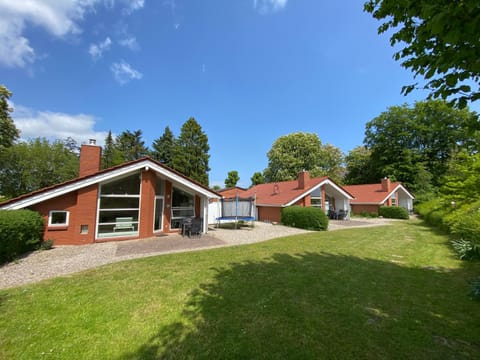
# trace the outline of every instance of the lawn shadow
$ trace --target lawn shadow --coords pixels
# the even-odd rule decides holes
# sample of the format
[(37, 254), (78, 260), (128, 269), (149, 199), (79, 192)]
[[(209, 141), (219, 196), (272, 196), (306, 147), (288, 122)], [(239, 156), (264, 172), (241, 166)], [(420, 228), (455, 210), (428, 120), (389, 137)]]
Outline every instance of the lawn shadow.
[(465, 280), (461, 269), (447, 272), (435, 269), (412, 268), (389, 262), (323, 253), (303, 253), (298, 255), (278, 254), (261, 261), (251, 261), (231, 264), (228, 268), (217, 268), (213, 279), (193, 291), (184, 307), (184, 321), (161, 327), (147, 343), (119, 358), (124, 360), (135, 359), (315, 359), (321, 358), (382, 359), (443, 359), (447, 358), (464, 359), (474, 358), (479, 354), (480, 312), (465, 292)]

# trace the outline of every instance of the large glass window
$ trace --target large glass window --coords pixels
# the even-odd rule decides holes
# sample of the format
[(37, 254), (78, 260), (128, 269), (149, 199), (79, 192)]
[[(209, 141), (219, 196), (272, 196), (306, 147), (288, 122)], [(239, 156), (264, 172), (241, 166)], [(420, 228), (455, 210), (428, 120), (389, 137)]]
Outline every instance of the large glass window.
[(172, 194), (171, 221), (171, 229), (179, 229), (184, 218), (189, 217), (194, 217), (194, 196), (184, 191), (179, 189), (173, 188)]
[(140, 198), (140, 173), (135, 174), (118, 180), (102, 184), (100, 188), (100, 193), (98, 227), (98, 237), (108, 237), (134, 235), (138, 234)]
[(314, 207), (319, 207), (321, 208), (322, 203), (321, 192), (320, 188), (319, 188), (311, 192), (311, 206)]

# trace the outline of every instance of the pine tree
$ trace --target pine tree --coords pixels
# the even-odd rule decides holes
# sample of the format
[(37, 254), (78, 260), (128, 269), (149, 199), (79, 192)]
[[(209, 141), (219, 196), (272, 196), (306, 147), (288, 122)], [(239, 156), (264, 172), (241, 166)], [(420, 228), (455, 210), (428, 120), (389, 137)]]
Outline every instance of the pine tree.
[(142, 139), (142, 130), (137, 130), (133, 132), (127, 130), (118, 135), (115, 142), (115, 147), (122, 155), (124, 161), (130, 161), (138, 159), (143, 157), (148, 154), (148, 149), (146, 148)]
[(175, 143), (174, 148), (172, 162), (172, 167), (176, 170), (193, 179), (207, 186), (208, 186), (209, 158), (209, 153), (208, 136), (202, 131), (201, 127), (194, 118), (191, 118), (182, 125), (180, 136)]
[(175, 142), (175, 138), (173, 133), (167, 125), (164, 131), (163, 135), (159, 138), (155, 140), (152, 145), (153, 149), (151, 153), (152, 158), (172, 168), (172, 161)]

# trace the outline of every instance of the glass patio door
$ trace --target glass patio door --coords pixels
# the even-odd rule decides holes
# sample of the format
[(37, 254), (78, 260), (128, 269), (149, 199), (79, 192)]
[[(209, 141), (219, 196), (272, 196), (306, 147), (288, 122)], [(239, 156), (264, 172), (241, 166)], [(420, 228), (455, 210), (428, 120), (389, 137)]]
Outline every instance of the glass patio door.
[(163, 229), (163, 212), (164, 200), (163, 196), (156, 196), (155, 198), (155, 202), (154, 223), (154, 231), (162, 231)]

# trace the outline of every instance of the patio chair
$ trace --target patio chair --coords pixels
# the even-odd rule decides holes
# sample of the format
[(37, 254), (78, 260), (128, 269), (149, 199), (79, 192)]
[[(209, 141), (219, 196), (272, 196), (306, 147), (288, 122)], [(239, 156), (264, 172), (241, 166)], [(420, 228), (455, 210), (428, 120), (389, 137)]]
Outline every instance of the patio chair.
[(182, 236), (189, 235), (193, 220), (193, 219), (189, 217), (187, 218), (182, 219), (181, 228), (181, 234)]
[(337, 219), (338, 218), (340, 220), (345, 220), (347, 219), (348, 211), (344, 210), (345, 209), (340, 209), (338, 215)]
[(201, 235), (202, 230), (203, 220), (202, 218), (194, 218), (196, 219), (192, 219), (191, 226), (189, 227), (188, 234), (189, 237), (196, 236), (200, 237)]

